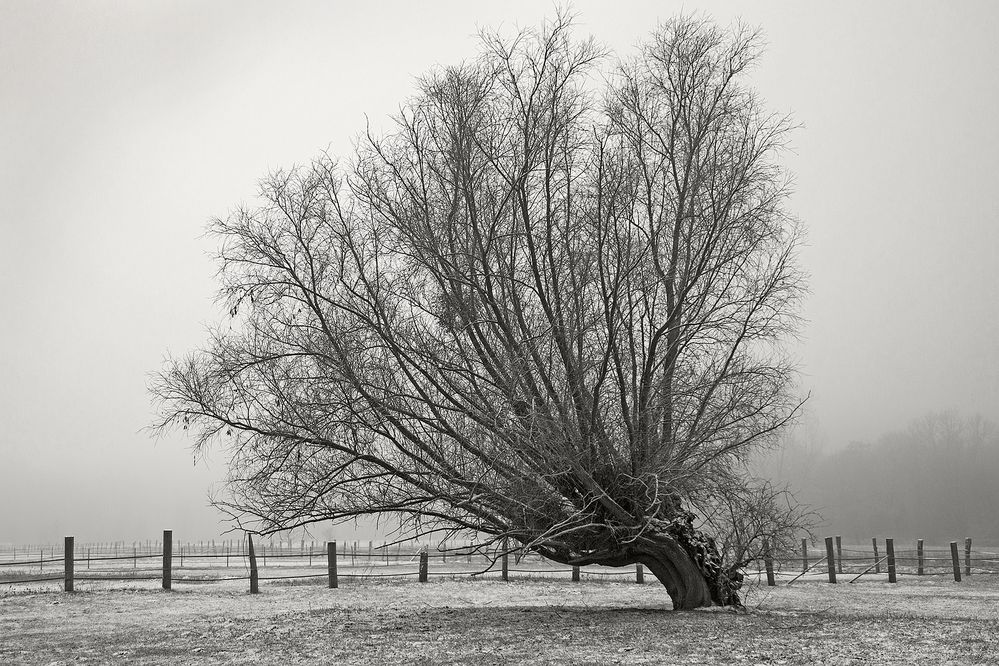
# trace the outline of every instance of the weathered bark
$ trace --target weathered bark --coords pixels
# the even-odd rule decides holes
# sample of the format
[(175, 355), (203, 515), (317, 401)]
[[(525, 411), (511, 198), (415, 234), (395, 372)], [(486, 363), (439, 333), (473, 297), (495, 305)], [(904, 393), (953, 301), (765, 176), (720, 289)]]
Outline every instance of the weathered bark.
[(728, 606), (742, 606), (738, 591), (742, 583), (742, 574), (736, 570), (725, 569), (722, 565), (714, 540), (689, 527), (680, 534), (661, 534), (649, 539), (641, 554), (635, 559), (650, 570), (666, 588), (675, 610), (684, 610), (713, 605)]
[(724, 568), (714, 540), (695, 529), (690, 516), (684, 516), (670, 523), (660, 523), (661, 530), (653, 533), (646, 532), (634, 541), (619, 549), (591, 552), (583, 556), (569, 557), (543, 548), (539, 549), (546, 557), (568, 564), (578, 565), (595, 564), (618, 567), (641, 563), (650, 570), (665, 587), (675, 610), (688, 610), (712, 605), (727, 606), (742, 606), (738, 592), (742, 584), (743, 576), (736, 568)]
[(666, 588), (675, 610), (683, 610), (712, 605), (712, 596), (708, 580), (691, 557), (680, 546), (677, 542), (668, 536), (660, 540), (658, 547), (650, 547), (647, 552), (636, 559), (653, 573)]

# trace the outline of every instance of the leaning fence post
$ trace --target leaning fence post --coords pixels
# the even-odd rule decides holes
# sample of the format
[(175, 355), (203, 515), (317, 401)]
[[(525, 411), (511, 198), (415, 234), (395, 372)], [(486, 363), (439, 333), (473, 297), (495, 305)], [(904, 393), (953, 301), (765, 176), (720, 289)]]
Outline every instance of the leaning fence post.
[(808, 546), (806, 538), (802, 538), (801, 542), (802, 550), (802, 573), (807, 572), (808, 568)]
[(644, 566), (639, 562), (636, 566), (636, 584), (644, 584)]
[(971, 558), (972, 542), (972, 538), (968, 537), (965, 541), (965, 575), (970, 577), (971, 573)]
[(924, 575), (924, 549), (923, 545), (924, 543), (923, 539), (917, 539), (917, 575)]
[(833, 543), (833, 537), (825, 537), (825, 541), (827, 556), (827, 565), (829, 582), (835, 584), (836, 582), (836, 560)]
[(247, 545), (250, 568), (250, 593), (255, 594), (259, 592), (258, 573), (256, 557), (251, 534), (247, 533)]
[(878, 548), (878, 542), (875, 536), (872, 540), (873, 549), (875, 565), (875, 573), (880, 574), (881, 572), (880, 562)]
[(763, 543), (764, 553), (764, 562), (768, 586), (775, 586), (774, 566), (769, 542), (770, 541), (765, 539)]
[(954, 580), (957, 582), (961, 582), (961, 573), (959, 556), (958, 551), (958, 545), (956, 541), (951, 541), (950, 543)]
[(162, 575), (162, 588), (170, 591), (172, 583), (171, 579), (172, 563), (172, 530), (164, 530), (163, 535)]
[(504, 537), (502, 544), (503, 551), (501, 557), (501, 575), (503, 581), (508, 581), (508, 575), (509, 571), (508, 564), (508, 538)]
[(336, 541), (329, 541), (327, 545), (328, 573), (328, 584), (330, 589), (338, 588), (337, 557)]
[(840, 535), (836, 535), (835, 538), (836, 547), (837, 563), (837, 569), (838, 573), (843, 573), (842, 544)]
[(74, 588), (74, 536), (66, 536), (64, 539), (64, 592), (72, 592)]
[(429, 556), (427, 550), (425, 549), (420, 552), (419, 569), (419, 582), (424, 583), (428, 582), (428, 562)]
[(888, 580), (889, 583), (897, 583), (896, 574), (896, 564), (893, 540), (892, 538), (885, 538), (887, 562)]
[(572, 582), (580, 582), (580, 566), (573, 566), (572, 569), (572, 579), (571, 577)]

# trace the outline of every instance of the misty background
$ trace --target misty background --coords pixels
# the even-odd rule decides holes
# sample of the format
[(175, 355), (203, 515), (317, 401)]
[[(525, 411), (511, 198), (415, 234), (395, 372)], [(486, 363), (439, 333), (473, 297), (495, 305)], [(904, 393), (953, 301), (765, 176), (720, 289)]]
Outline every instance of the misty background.
[[(182, 432), (153, 441), (144, 430), (154, 415), (145, 383), (167, 353), (182, 354), (202, 344), (207, 323), (227, 319), (214, 302), (214, 243), (203, 236), (207, 220), (254, 198), (257, 180), (271, 170), (307, 162), (323, 150), (349, 158), (353, 138), (369, 121), (376, 130), (414, 90), (414, 80), (434, 66), (474, 57), (477, 26), (535, 26), (555, 10), (544, 3), (353, 3), (35, 2), (8, 0), (0, 10), (0, 543), (54, 542), (71, 533), (80, 541), (149, 539), (170, 528), (184, 541), (214, 537), (228, 528), (206, 498), (226, 469), (222, 451), (196, 461)], [(809, 230), (800, 263), (810, 275), (801, 339), (791, 349), (801, 364), (801, 391), (811, 395), (802, 423), (786, 437), (789, 445), (758, 462), (762, 470), (797, 486), (801, 499), (820, 507), (827, 523), (821, 530), (865, 543), (872, 535), (947, 540), (968, 536), (999, 542), (999, 434), (999, 202), (999, 125), (994, 120), (999, 101), (999, 3), (603, 3), (574, 1), (579, 36), (592, 35), (622, 57), (658, 20), (696, 9), (725, 26), (738, 18), (765, 31), (769, 49), (751, 79), (771, 111), (790, 112), (801, 125), (785, 162), (796, 179), (791, 208)]]

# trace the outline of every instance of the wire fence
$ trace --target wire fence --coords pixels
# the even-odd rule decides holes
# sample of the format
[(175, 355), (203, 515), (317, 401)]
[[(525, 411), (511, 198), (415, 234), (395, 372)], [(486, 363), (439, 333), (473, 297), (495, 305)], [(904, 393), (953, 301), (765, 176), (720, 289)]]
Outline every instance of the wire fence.
[[(253, 580), (252, 568), (258, 568), (257, 581), (290, 581), (329, 578), (327, 545), (313, 542), (257, 544), (252, 563), (246, 538), (239, 541), (171, 542), (166, 550), (162, 541), (81, 544), (72, 546), (72, 566), (68, 567), (65, 549), (53, 545), (0, 547), (0, 585), (12, 589), (19, 585), (44, 584), (55, 587), (67, 580), (67, 571), (72, 568), (72, 582), (138, 582), (165, 581), (164, 568), (169, 567), (169, 585)], [(480, 551), (471, 542), (435, 544), (412, 542), (381, 543), (353, 541), (336, 544), (337, 577), (347, 579), (508, 577), (509, 573), (552, 578), (575, 576), (603, 577), (629, 575), (622, 571), (598, 571), (599, 567), (589, 567), (575, 574), (574, 568), (556, 565), (533, 553), (514, 553), (513, 558), (522, 567), (508, 568), (509, 555)], [(168, 550), (170, 563), (166, 565), (165, 554)], [(418, 570), (422, 559), (425, 571)]]
[[(62, 548), (56, 546), (0, 548), (0, 592), (28, 587), (72, 589), (75, 582), (163, 586), (250, 581), (253, 589), (259, 581), (279, 581), (284, 583), (328, 581), (332, 588), (341, 579), (371, 579), (488, 578), (509, 579), (510, 574), (526, 579), (579, 580), (621, 580), (628, 577), (639, 583), (645, 582), (643, 567), (615, 568), (597, 566), (571, 567), (548, 561), (537, 554), (495, 549), (489, 553), (478, 550), (471, 544), (402, 542), (394, 543), (333, 542), (336, 556), (330, 559), (330, 546), (313, 542), (268, 544), (258, 543), (251, 555), (247, 539), (219, 542), (157, 541), (74, 545), (69, 537)], [(780, 584), (821, 581), (853, 583), (863, 579), (896, 581), (899, 576), (953, 577), (957, 579), (999, 573), (999, 549), (974, 549), (970, 539), (944, 547), (926, 547), (920, 539), (911, 548), (895, 549), (891, 539), (869, 545), (842, 545), (839, 538), (828, 537), (824, 549), (804, 541), (798, 553), (783, 552), (747, 565), (746, 578)]]

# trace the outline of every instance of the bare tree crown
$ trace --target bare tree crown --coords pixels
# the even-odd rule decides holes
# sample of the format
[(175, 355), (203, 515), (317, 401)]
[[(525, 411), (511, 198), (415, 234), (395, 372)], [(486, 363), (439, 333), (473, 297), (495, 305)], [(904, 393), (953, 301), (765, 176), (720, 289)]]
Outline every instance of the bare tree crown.
[(162, 406), (160, 427), (190, 426), (199, 446), (225, 440), (233, 455), (227, 495), (218, 504), (265, 530), (388, 510), (412, 517), (421, 529), (443, 527), (508, 537), (562, 561), (605, 558), (691, 514), (721, 530), (738, 501), (777, 496), (748, 477), (741, 462), (749, 450), (770, 443), (801, 405), (793, 394), (793, 366), (782, 357), (781, 344), (795, 329), (804, 278), (794, 262), (800, 230), (785, 209), (789, 182), (778, 161), (791, 127), (788, 118), (765, 112), (743, 76), (759, 55), (759, 36), (744, 29), (726, 31), (699, 19), (675, 19), (659, 27), (634, 58), (613, 65), (595, 42), (574, 39), (565, 17), (511, 38), (484, 32), (478, 59), (428, 74), (385, 136), (366, 135), (349, 165), (324, 155), (308, 167), (275, 174), (262, 183), (262, 204), (214, 221), (211, 229), (220, 239), (222, 295), (236, 323), (201, 351), (169, 362), (152, 387)]

